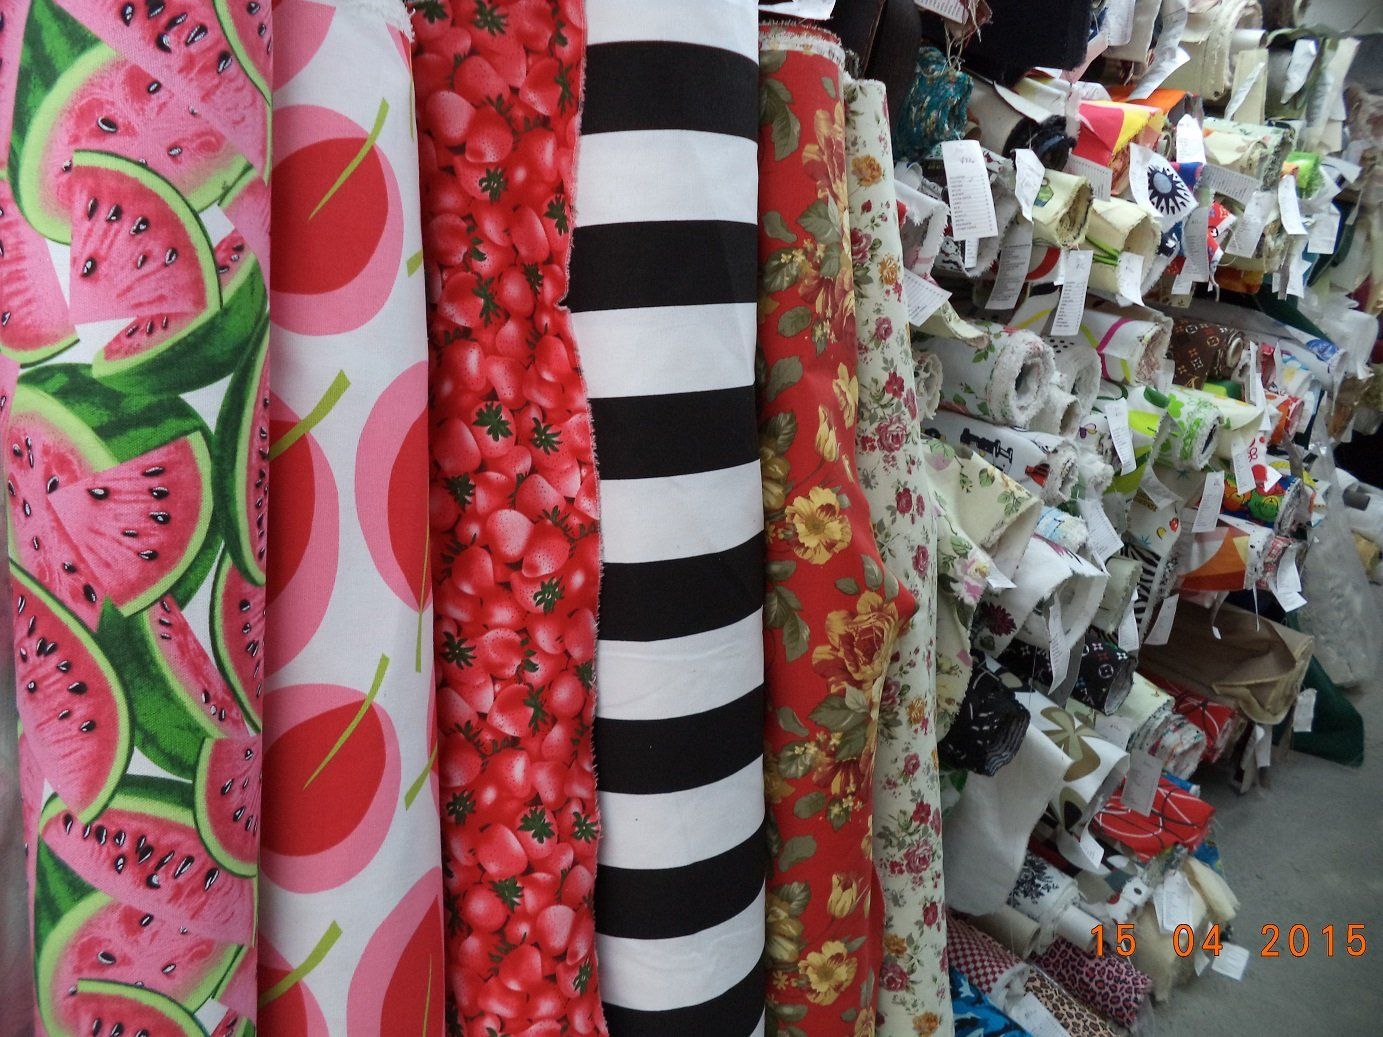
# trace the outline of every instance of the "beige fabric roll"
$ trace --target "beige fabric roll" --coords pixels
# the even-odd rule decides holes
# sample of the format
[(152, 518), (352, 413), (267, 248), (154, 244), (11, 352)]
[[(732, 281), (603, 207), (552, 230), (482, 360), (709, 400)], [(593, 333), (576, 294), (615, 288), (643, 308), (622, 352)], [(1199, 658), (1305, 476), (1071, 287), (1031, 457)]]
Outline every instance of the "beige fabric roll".
[(1091, 184), (1084, 178), (1048, 169), (1033, 206), (1034, 241), (1060, 248), (1072, 249), (1077, 247), (1084, 237), (1094, 198)]
[(1109, 200), (1093, 199), (1085, 234), (1086, 243), (1094, 248), (1094, 258), (1089, 286), (1092, 290), (1118, 303), (1117, 264), (1120, 256), (1127, 252), (1142, 256), (1145, 275), (1149, 272), (1161, 238), (1161, 233), (1157, 218), (1135, 203), (1118, 198)]

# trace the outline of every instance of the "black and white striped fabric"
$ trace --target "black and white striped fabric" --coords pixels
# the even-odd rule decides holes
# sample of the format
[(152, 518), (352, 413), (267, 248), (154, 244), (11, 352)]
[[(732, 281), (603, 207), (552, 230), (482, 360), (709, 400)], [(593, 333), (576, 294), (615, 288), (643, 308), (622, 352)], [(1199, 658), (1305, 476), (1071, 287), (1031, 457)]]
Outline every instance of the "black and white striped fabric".
[(568, 304), (591, 399), (603, 523), (595, 740), (602, 834), (595, 895), (599, 981), (611, 1034), (617, 1037), (739, 1037), (763, 1032), (764, 869), (762, 512), (753, 380), (755, 334), (757, 182), (757, 18), (753, 0), (587, 0), (587, 66)]

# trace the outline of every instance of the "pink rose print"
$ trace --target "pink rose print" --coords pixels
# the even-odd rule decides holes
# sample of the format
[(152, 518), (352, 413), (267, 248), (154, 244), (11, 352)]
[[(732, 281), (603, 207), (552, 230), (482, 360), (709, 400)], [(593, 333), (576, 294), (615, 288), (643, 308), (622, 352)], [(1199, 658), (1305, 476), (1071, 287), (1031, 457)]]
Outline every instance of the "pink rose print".
[(912, 510), (914, 501), (912, 491), (905, 487), (897, 491), (896, 498), (896, 505), (897, 509), (900, 514), (909, 514)]
[(904, 760), (904, 772), (909, 776), (915, 775), (919, 769), (920, 765), (920, 757), (915, 753), (911, 753), (906, 756)]
[(896, 453), (902, 448), (906, 440), (907, 428), (900, 416), (895, 415), (877, 425), (875, 432), (882, 450), (890, 454)]
[[(895, 398), (900, 398), (904, 390), (904, 382), (901, 376), (897, 371), (892, 371), (889, 375), (885, 382), (884, 391), (889, 395)], [(887, 318), (880, 318), (879, 324), (889, 323)]]
[(929, 552), (926, 545), (918, 545), (914, 551), (912, 562), (915, 572), (921, 577), (925, 579), (927, 575), (929, 563)]

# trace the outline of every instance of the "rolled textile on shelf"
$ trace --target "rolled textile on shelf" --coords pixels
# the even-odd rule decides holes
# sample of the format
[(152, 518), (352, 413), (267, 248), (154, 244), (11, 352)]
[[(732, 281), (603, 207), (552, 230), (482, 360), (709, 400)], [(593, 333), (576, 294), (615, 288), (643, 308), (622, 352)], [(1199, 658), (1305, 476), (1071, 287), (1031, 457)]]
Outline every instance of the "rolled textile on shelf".
[(1153, 264), (1162, 236), (1157, 219), (1139, 205), (1117, 197), (1109, 200), (1093, 199), (1084, 242), (1094, 250), (1089, 289), (1115, 302), (1120, 302), (1118, 270), (1121, 257), (1126, 255), (1139, 257), (1143, 274), (1139, 284), (1149, 283)]
[[(1255, 565), (1254, 532), (1229, 524), (1219, 524), (1212, 530), (1184, 532), (1188, 540), (1178, 584), (1180, 590), (1191, 592), (1211, 592), (1240, 590), (1252, 585)], [(1256, 527), (1263, 545), (1272, 535), (1266, 527)]]
[[(1286, 443), (1295, 437), (1307, 415), (1306, 401), (1300, 396), (1280, 393), (1268, 388), (1265, 393), (1269, 415), (1273, 420), (1273, 428), (1269, 436), (1269, 443), (1274, 446), (1284, 447)], [(1380, 375), (1375, 373), (1375, 381), (1380, 381)]]
[(1102, 367), (1099, 354), (1081, 340), (1043, 338), (1051, 347), (1055, 368), (1055, 381), (1061, 388), (1075, 397), (1078, 402), (1081, 416), (1089, 412), (1099, 392), (1102, 373)]
[(1163, 776), (1159, 781), (1151, 811), (1145, 815), (1134, 811), (1125, 805), (1119, 793), (1112, 797), (1107, 806), (1096, 815), (1093, 826), (1101, 836), (1120, 845), (1143, 863), (1178, 845), (1193, 850), (1204, 842), (1215, 808)]
[(1006, 902), (1019, 873), (1032, 829), (1057, 793), (1072, 760), (1057, 744), (1029, 724), (1019, 751), (1012, 761), (992, 776), (971, 773), (955, 807), (947, 817), (943, 834), (945, 876), (948, 906), (974, 915), (995, 911)]
[[(1106, 578), (1102, 570), (1084, 558), (1038, 536), (1033, 536), (1014, 579), (1014, 586), (987, 592), (976, 617), (975, 644), (989, 653), (1001, 653), (1015, 637), (1044, 646), (1058, 640), (1069, 648), (1078, 642), (1098, 606)], [(1060, 629), (1049, 631), (1048, 626), (1059, 610)]]
[(1210, 402), (1218, 414), (1220, 432), (1215, 445), (1215, 456), (1228, 462), (1237, 454), (1245, 451), (1259, 434), (1265, 409), (1264, 404), (1251, 404), (1220, 395), (1189, 388), (1186, 392), (1199, 395)]
[(1191, 59), (1169, 75), (1164, 84), (1167, 88), (1182, 89), (1199, 94), (1208, 102), (1219, 104), (1227, 100), (1231, 89), (1232, 57), (1238, 52), (1261, 47), (1265, 39), (1261, 8), (1258, 0), (1221, 0), (1207, 8), (1191, 12), (1180, 45), (1189, 52)]
[[(1111, 641), (1098, 629), (1092, 626), (1086, 631), (1082, 641), (1077, 676), (1071, 691), (1071, 698), (1107, 715), (1116, 712), (1127, 697), (1132, 686), (1135, 663), (1134, 657)], [(1015, 640), (999, 658), (1000, 662), (1041, 689), (1050, 689), (1052, 684), (1050, 660), (1046, 649)]]
[(1170, 400), (1167, 395), (1152, 387), (1141, 385), (1131, 386), (1105, 380), (1100, 386), (1096, 408), (1102, 411), (1105, 400), (1126, 399), (1129, 425), (1135, 456), (1141, 462), (1141, 455), (1146, 454), (1156, 458), (1173, 430), (1173, 421), (1168, 411)]
[(1210, 379), (1242, 379), (1249, 357), (1250, 341), (1244, 331), (1191, 318), (1178, 317), (1174, 319), (1169, 352), (1174, 363), (1174, 382), (1184, 387), (1199, 389)]
[[(1128, 384), (1148, 384), (1163, 390), (1170, 381), (1170, 367), (1164, 372), (1163, 367), (1170, 341), (1172, 319), (1156, 311), (1142, 307), (1121, 307), (1097, 300), (1090, 300), (1084, 312), (1078, 337), (1066, 341), (1085, 342), (1099, 353), (1104, 377), (1112, 381)], [(1037, 331), (1053, 341), (1046, 331), (1059, 297), (1053, 293), (1029, 297), (1018, 309), (1011, 321), (1013, 326)]]
[(1124, 554), (1137, 560), (1142, 568), (1138, 583), (1138, 596), (1135, 600), (1135, 612), (1140, 636), (1145, 636), (1159, 608), (1174, 586), (1183, 547), (1179, 550), (1181, 526), (1178, 514), (1179, 503), (1176, 498), (1162, 506), (1156, 506), (1140, 492), (1133, 498), (1128, 511), (1127, 527), (1124, 533)]
[[(704, 1029), (736, 1037), (753, 1033), (763, 1016), (765, 912), (763, 734), (764, 713), (763, 547), (765, 485), (771, 494), (775, 436), (762, 466), (754, 381), (757, 253), (759, 45), (756, 9), (748, 0), (691, 6), (641, 0), (586, 0), (587, 61), (575, 182), (544, 204), (552, 241), (574, 205), (568, 306), (590, 401), (601, 514), (600, 591), (595, 666), (600, 846), (593, 894), (600, 997), (611, 1032), (662, 1032), (688, 1018)], [(657, 259), (675, 252), (685, 264), (674, 274)], [(688, 125), (686, 97), (700, 98), (700, 114)], [(711, 902), (693, 892), (702, 882), (721, 891)], [(816, 429), (816, 408), (800, 434), (809, 441)], [(810, 118), (801, 133), (816, 139)]]
[(952, 968), (960, 970), (975, 986), (1002, 1010), (1010, 1007), (1022, 997), (1031, 967), (1011, 951), (952, 912), (948, 912), (947, 957)]
[(994, 85), (982, 78), (975, 78), (967, 113), (968, 120), (976, 126), (981, 144), (989, 150), (1012, 158), (1015, 149), (1024, 148), (1032, 150), (1047, 168), (1064, 168), (1074, 142), (1066, 133), (1066, 120), (1063, 112), (1047, 115), (1040, 120), (1034, 118), (1033, 106), (1026, 106), (1024, 112), (1017, 109), (997, 91)]
[(989, 936), (1020, 958), (1027, 959), (1040, 952), (1046, 945), (1043, 941), (1043, 931), (1040, 925), (1030, 917), (1006, 903), (995, 912), (971, 917), (967, 920), (973, 927)]
[(1049, 975), (1082, 1002), (1126, 1028), (1135, 1027), (1146, 1005), (1153, 981), (1124, 958), (1114, 955), (1097, 956), (1064, 940), (1058, 940), (1035, 962)]
[(1293, 148), (1295, 133), (1289, 127), (1258, 125), (1209, 116), (1203, 122), (1207, 158), (1210, 162), (1259, 180), (1263, 189), (1274, 191), (1281, 176), (1282, 164)]
[(1173, 707), (1178, 714), (1187, 718), (1205, 733), (1207, 742), (1204, 758), (1207, 762), (1218, 762), (1237, 741), (1248, 722), (1244, 716), (1234, 705), (1213, 700), (1200, 693), (1181, 686), (1163, 675), (1152, 672), (1147, 678), (1174, 696)]
[(941, 359), (933, 353), (914, 349), (913, 355), (915, 387), (919, 417), (924, 420), (934, 415), (940, 405), (944, 376), (944, 371)]
[(1164, 770), (1169, 774), (1184, 779), (1189, 779), (1199, 765), (1207, 746), (1206, 735), (1188, 719), (1175, 712), (1150, 749), (1150, 754), (1162, 761)]
[[(838, 271), (823, 269), (827, 248), (813, 247), (806, 267), (789, 280), (761, 277), (760, 292), (784, 314), (798, 307), (810, 314), (806, 323), (769, 320), (760, 324), (759, 443), (769, 446), (783, 501), (765, 501), (766, 589), (764, 763), (771, 825), (780, 833), (767, 891), (770, 914), (784, 913), (794, 922), (795, 939), (769, 942), (769, 1012), (791, 1012), (808, 1031), (836, 1027), (843, 1005), (874, 1012), (882, 947), (871, 939), (884, 905), (866, 894), (874, 880), (872, 796), (879, 706), (888, 660), (918, 604), (910, 591), (895, 580), (886, 581), (867, 498), (853, 492), (857, 465), (858, 350), (852, 262), (843, 254)], [(843, 53), (836, 39), (811, 27), (774, 23), (760, 26), (760, 66), (802, 131), (786, 143), (769, 122), (760, 126), (759, 227), (781, 222), (797, 241), (849, 241), (847, 183), (845, 141)], [(837, 953), (854, 967), (839, 990), (840, 1004), (822, 1003), (809, 984), (808, 955)], [(807, 809), (820, 792), (811, 771), (796, 766), (805, 729), (808, 741), (827, 747), (822, 764), (839, 768), (840, 778), (820, 807)], [(865, 695), (864, 727), (848, 738), (840, 713), (846, 687)], [(760, 270), (772, 270), (784, 243), (760, 229)], [(900, 450), (906, 443), (906, 421), (895, 412), (887, 420), (901, 429)], [(816, 219), (824, 197), (831, 215), (829, 232)]]
[(1105, 100), (1084, 100), (1079, 105), (1080, 130), (1074, 154), (1087, 161), (1111, 170), (1112, 193), (1117, 197), (1127, 185), (1129, 165), (1129, 144), (1136, 140), (1149, 146), (1156, 143), (1159, 131), (1165, 120), (1164, 114), (1156, 109), (1139, 103), (1123, 103)]
[(1123, 780), (1129, 766), (1129, 755), (1123, 748), (1101, 736), (1093, 726), (1085, 723), (1038, 691), (1018, 692), (1017, 697), (1032, 715), (1031, 727), (1053, 741), (1072, 761), (1049, 804), (1049, 815), (1059, 828), (1078, 840), (1098, 811), (1103, 808)]
[(959, 140), (964, 136), (967, 110), (972, 88), (972, 78), (950, 62), (942, 51), (932, 46), (923, 46), (918, 52), (914, 77), (903, 99), (898, 118), (893, 128), (893, 149), (897, 162), (923, 161), (944, 141)]
[(986, 346), (978, 350), (964, 343), (948, 339), (915, 338), (913, 347), (933, 354), (941, 360), (943, 368), (942, 406), (997, 424), (1018, 427), (1027, 427), (1042, 406), (1045, 392), (1055, 374), (1052, 350), (1038, 335), (1027, 331), (1005, 329), (997, 325), (982, 325), (990, 339)]
[(1076, 473), (1076, 450), (1069, 442), (1053, 435), (991, 424), (981, 419), (942, 409), (924, 423), (927, 431), (957, 446), (971, 449), (1049, 504), (1060, 504), (1069, 499), (1075, 487)]
[(1075, 435), (1079, 427), (1081, 417), (1083, 412), (1075, 396), (1053, 384), (1049, 384), (1042, 398), (1042, 405), (1029, 423), (1032, 430), (1068, 439)]
[(1209, 397), (1194, 390), (1173, 387), (1167, 392), (1168, 402), (1167, 410), (1172, 422), (1171, 430), (1157, 456), (1157, 463), (1181, 470), (1202, 470), (1217, 453), (1221, 436), (1219, 412)]
[(953, 1030), (955, 1037), (1033, 1037), (1026, 1029), (1011, 1018), (972, 983), (963, 972), (953, 966), (949, 970), (951, 993), (951, 1011), (954, 1019)]
[(1117, 1037), (1116, 1032), (1112, 1026), (1040, 970), (1035, 970), (1029, 975), (1026, 991), (1033, 996), (1053, 1015), (1069, 1037)]
[(1084, 178), (1048, 169), (1033, 205), (1033, 230), (1034, 242), (1059, 248), (1072, 249), (1078, 247), (1085, 234), (1094, 197), (1089, 181)]
[[(1044, 952), (1058, 936), (1059, 931), (1070, 932), (1087, 917), (1079, 907), (1080, 893), (1076, 880), (1039, 855), (1028, 851), (1007, 905), (1036, 923), (1039, 931), (1035, 949), (1038, 954)], [(1089, 929), (1094, 929), (1094, 919), (1084, 935), (1089, 939)], [(1080, 939), (1079, 929), (1072, 933)]]
[[(879, 81), (846, 81), (845, 154), (851, 237), (866, 244), (853, 251), (858, 351), (857, 465), (883, 563), (917, 601), (917, 614), (901, 633), (884, 669), (885, 685), (894, 690), (880, 697), (873, 826), (874, 865), (884, 892), (879, 904), (884, 930), (902, 940), (886, 943), (880, 969), (896, 981), (879, 987), (878, 1037), (912, 1037), (912, 1019), (928, 1014), (947, 1026), (950, 1000), (941, 961), (945, 949), (940, 786), (937, 767), (935, 669), (937, 572), (932, 560), (937, 548), (937, 506), (928, 481), (927, 449), (917, 415), (910, 333), (901, 287), (902, 249), (893, 183), (885, 89)], [(900, 450), (886, 438), (863, 433), (898, 421), (907, 429)]]
[(1077, 452), (1077, 494), (1081, 499), (1100, 500), (1109, 489), (1115, 476), (1115, 470), (1105, 459), (1092, 449), (1079, 448)]
[(1140, 567), (1136, 560), (1116, 555), (1106, 560), (1105, 565), (1109, 578), (1092, 626), (1103, 631), (1117, 630), (1137, 590)]
[(942, 763), (978, 774), (992, 776), (1013, 759), (1021, 748), (1030, 720), (1027, 710), (1017, 702), (1013, 691), (984, 666), (976, 666), (959, 710), (944, 738), (940, 740), (938, 752)]
[(1036, 532), (1045, 539), (1059, 545), (1072, 553), (1078, 552), (1085, 546), (1089, 537), (1089, 528), (1081, 518), (1051, 506), (1043, 507)]
[(1223, 511), (1228, 514), (1270, 527), (1276, 533), (1290, 533), (1305, 523), (1309, 515), (1306, 488), (1302, 480), (1290, 475), (1279, 475), (1278, 480), (1270, 489), (1264, 489), (1256, 483), (1245, 492), (1240, 489), (1232, 471), (1226, 471), (1225, 475)]

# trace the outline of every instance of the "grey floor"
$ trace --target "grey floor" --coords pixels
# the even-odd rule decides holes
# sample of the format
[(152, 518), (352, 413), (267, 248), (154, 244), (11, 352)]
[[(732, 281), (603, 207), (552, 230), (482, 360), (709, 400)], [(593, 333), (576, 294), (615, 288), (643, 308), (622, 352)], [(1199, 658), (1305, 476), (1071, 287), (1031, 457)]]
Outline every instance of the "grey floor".
[[(1205, 780), (1204, 795), (1217, 808), (1217, 838), (1230, 884), (1242, 903), (1233, 938), (1254, 953), (1240, 983), (1210, 971), (1176, 992), (1171, 1001), (1156, 1010), (1156, 1037), (1201, 1037), (1223, 1035), (1376, 1037), (1383, 1034), (1383, 679), (1349, 695), (1366, 720), (1365, 766), (1350, 769), (1296, 752), (1269, 770), (1270, 785), (1240, 796), (1218, 777)], [(1313, 935), (1306, 957), (1266, 959), (1258, 955), (1266, 941), (1259, 931), (1267, 923), (1308, 926)], [(1341, 947), (1345, 925), (1363, 923), (1368, 946), (1362, 958), (1347, 957)], [(1336, 956), (1325, 956), (1321, 926), (1336, 925)]]

